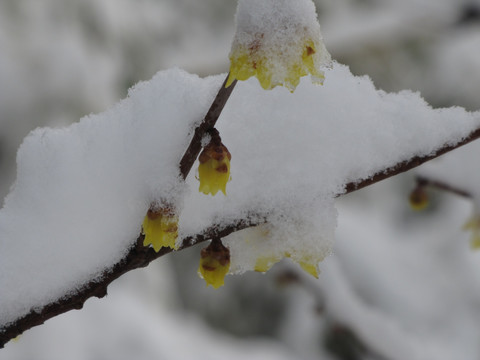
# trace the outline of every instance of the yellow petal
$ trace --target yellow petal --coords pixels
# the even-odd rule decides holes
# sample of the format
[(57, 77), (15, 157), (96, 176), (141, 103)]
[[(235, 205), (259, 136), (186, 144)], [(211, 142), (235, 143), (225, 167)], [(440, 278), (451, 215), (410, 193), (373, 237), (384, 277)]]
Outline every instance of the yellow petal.
[(320, 69), (314, 57), (317, 51), (314, 40), (306, 39), (302, 45), (293, 44), (292, 49), (297, 48), (296, 53), (285, 56), (281, 50), (271, 49), (265, 49), (261, 38), (256, 37), (249, 47), (237, 45), (233, 47), (230, 56), (230, 71), (226, 86), (227, 88), (236, 79), (241, 81), (246, 80), (255, 75), (263, 89), (268, 90), (278, 86), (286, 86), (292, 93), (298, 85), (301, 77), (311, 74), (315, 83), (323, 84), (324, 74)]
[(225, 265), (221, 265), (219, 261), (215, 259), (211, 258), (202, 258), (199, 267), (198, 271), (201, 276), (205, 281), (207, 285), (211, 285), (213, 288), (217, 289), (224, 285), (224, 279), (229, 270), (230, 263), (228, 263)]
[(219, 161), (214, 159), (210, 159), (203, 163), (200, 163), (198, 169), (200, 185), (199, 186), (199, 191), (205, 194), (209, 194), (214, 195), (220, 190), (226, 195), (226, 185), (230, 178), (230, 162), (227, 156), (223, 160)]
[(281, 258), (271, 256), (273, 257), (261, 257), (256, 260), (256, 264), (255, 265), (254, 270), (258, 272), (266, 272), (275, 264), (279, 261), (281, 260)]
[(154, 213), (149, 210), (149, 212), (145, 217), (143, 223), (143, 233), (145, 234), (143, 245), (147, 246), (151, 245), (157, 253), (162, 247), (166, 247), (176, 249), (175, 245), (178, 235), (178, 217), (174, 215), (158, 213)]
[(304, 271), (318, 279), (319, 275), (319, 270), (318, 265), (321, 260), (315, 259), (308, 255), (304, 256), (293, 255), (293, 256), (289, 253), (285, 253), (285, 257), (292, 258), (295, 262), (299, 264)]
[(309, 263), (301, 261), (299, 264), (304, 271), (308, 273), (314, 277), (318, 279), (319, 277), (319, 272), (318, 265), (316, 265)]

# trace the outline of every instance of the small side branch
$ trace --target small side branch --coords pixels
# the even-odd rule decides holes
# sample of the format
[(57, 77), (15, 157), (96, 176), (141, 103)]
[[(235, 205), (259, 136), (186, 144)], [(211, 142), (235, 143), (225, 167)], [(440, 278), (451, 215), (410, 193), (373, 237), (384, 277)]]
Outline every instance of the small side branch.
[(424, 187), (430, 187), (438, 189), (452, 193), (462, 197), (471, 198), (472, 198), (472, 195), (468, 192), (454, 187), (445, 183), (424, 177), (420, 176), (416, 177), (417, 186)]
[(184, 181), (186, 179), (202, 148), (201, 141), (206, 132), (214, 127), (222, 111), (234, 88), (237, 82), (237, 79), (228, 87), (225, 86), (228, 78), (228, 74), (210, 108), (201, 124), (196, 128), (194, 134), (190, 143), (180, 162), (180, 172)]

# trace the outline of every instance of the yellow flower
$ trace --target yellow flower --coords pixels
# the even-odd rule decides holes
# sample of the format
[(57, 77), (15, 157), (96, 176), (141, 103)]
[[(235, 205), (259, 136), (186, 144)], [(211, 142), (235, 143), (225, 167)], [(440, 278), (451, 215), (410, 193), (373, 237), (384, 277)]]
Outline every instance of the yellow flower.
[(143, 243), (144, 246), (148, 246), (151, 244), (157, 253), (162, 247), (168, 247), (176, 250), (175, 243), (178, 236), (178, 217), (174, 214), (172, 210), (167, 208), (168, 209), (163, 209), (155, 210), (149, 209), (143, 221), (143, 234), (145, 235)]
[(207, 286), (210, 285), (216, 289), (224, 285), (224, 276), (228, 273), (230, 265), (230, 254), (229, 249), (224, 246), (219, 239), (214, 239), (207, 248), (202, 249), (200, 263), (198, 271), (199, 275), (206, 281)]
[(411, 193), (409, 199), (410, 205), (413, 210), (419, 211), (423, 210), (428, 206), (429, 202), (428, 196), (423, 186), (417, 186)]
[(226, 86), (227, 87), (231, 85), (235, 79), (243, 81), (255, 75), (259, 81), (263, 89), (268, 90), (280, 85), (287, 87), (292, 93), (300, 81), (301, 77), (311, 74), (316, 83), (322, 84), (324, 79), (324, 73), (319, 68), (316, 63), (315, 57), (317, 47), (312, 39), (304, 39), (302, 46), (293, 45), (297, 50), (295, 56), (291, 56), (281, 59), (280, 54), (270, 54), (273, 55), (278, 55), (281, 62), (274, 64), (275, 59), (270, 59), (267, 54), (260, 50), (260, 42), (255, 42), (249, 47), (240, 46), (232, 50), (230, 54), (230, 71)]
[(292, 93), (300, 81), (301, 77), (311, 74), (315, 83), (323, 83), (324, 74), (320, 67), (330, 64), (331, 58), (323, 42), (314, 5), (311, 0), (281, 1), (269, 1), (269, 5), (262, 1), (247, 1), (243, 0), (238, 3), (236, 18), (236, 31), (229, 56), (230, 60), (230, 71), (226, 86), (230, 86), (234, 80), (246, 80), (255, 75), (264, 89), (271, 89), (277, 86), (286, 86)]
[(230, 178), (230, 165), (231, 155), (226, 147), (222, 144), (217, 132), (212, 134), (212, 139), (202, 152), (199, 157), (198, 177), (200, 182), (199, 191), (205, 194), (215, 195), (220, 189), (226, 196), (226, 185)]
[(474, 215), (471, 219), (464, 224), (463, 229), (466, 230), (470, 230), (472, 233), (470, 243), (471, 249), (474, 250), (480, 249), (480, 216), (478, 215)]
[(314, 277), (318, 279), (319, 277), (319, 273), (318, 264), (308, 261), (299, 261), (298, 263), (303, 270)]

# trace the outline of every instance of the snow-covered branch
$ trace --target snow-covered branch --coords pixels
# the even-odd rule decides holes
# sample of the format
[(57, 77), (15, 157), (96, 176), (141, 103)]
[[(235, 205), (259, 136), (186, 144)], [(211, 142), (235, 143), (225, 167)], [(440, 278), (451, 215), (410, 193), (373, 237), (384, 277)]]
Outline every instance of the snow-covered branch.
[[(27, 314), (0, 329), (0, 349), (10, 340), (16, 337), (31, 328), (42, 324), (47, 320), (71, 310), (76, 310), (81, 309), (86, 301), (92, 297), (102, 298), (107, 295), (107, 286), (122, 275), (132, 270), (145, 267), (152, 261), (174, 251), (169, 248), (162, 248), (159, 252), (155, 252), (152, 248), (143, 246), (143, 236), (141, 233), (134, 245), (130, 250), (125, 258), (113, 266), (111, 270), (105, 271), (100, 279), (93, 279), (87, 283), (80, 289), (76, 293), (62, 297), (51, 303), (44, 306), (40, 309), (34, 308)], [(249, 227), (257, 225), (259, 221), (251, 222), (247, 219), (238, 219), (238, 221), (233, 222), (226, 226), (213, 225), (201, 233), (195, 236), (189, 236), (181, 240), (182, 244), (178, 251), (188, 248), (192, 246), (211, 239), (215, 237), (223, 237), (228, 235), (233, 232)]]
[[(143, 246), (143, 235), (140, 234), (135, 244), (124, 258), (114, 265), (112, 269), (104, 272), (100, 280), (92, 280), (82, 287), (79, 291), (72, 295), (64, 297), (45, 306), (40, 311), (36, 309), (12, 323), (4, 327), (0, 333), (0, 346), (2, 347), (11, 339), (31, 328), (44, 323), (46, 320), (71, 310), (82, 308), (85, 301), (92, 297), (103, 298), (107, 293), (107, 286), (122, 275), (134, 269), (145, 267), (152, 261), (172, 252), (171, 248), (163, 248), (158, 252)], [(432, 159), (466, 144), (480, 137), (480, 129), (476, 129), (463, 140), (455, 145), (446, 145), (429, 156), (417, 157), (395, 164), (374, 174), (369, 178), (346, 184), (344, 194), (352, 192), (414, 168)], [(265, 223), (267, 214), (253, 214), (242, 218), (235, 219), (226, 224), (214, 224), (197, 235), (184, 237), (177, 252), (213, 238), (223, 238), (237, 231)]]
[[(81, 307), (88, 297), (104, 297), (109, 284), (121, 275), (172, 251), (168, 246), (179, 250), (213, 238), (223, 238), (231, 261), (230, 273), (241, 273), (249, 270), (266, 271), (277, 261), (288, 256), (313, 276), (318, 276), (318, 264), (331, 252), (337, 220), (335, 198), (415, 167), (480, 136), (480, 113), (470, 113), (461, 108), (433, 109), (417, 94), (407, 90), (395, 95), (376, 90), (369, 78), (353, 76), (347, 67), (331, 61), (322, 41), (313, 3), (309, 0), (295, 2), (270, 0), (267, 7), (264, 1), (239, 1), (236, 34), (232, 45), (230, 76), (222, 85), (222, 75), (203, 79), (176, 69), (160, 72), (150, 81), (135, 85), (127, 98), (103, 114), (89, 116), (78, 123), (62, 129), (37, 129), (26, 138), (17, 155), (17, 180), (0, 213), (0, 345), (27, 329), (63, 312)], [(195, 176), (187, 176), (201, 148), (211, 141), (222, 157), (209, 156), (214, 170), (223, 174), (222, 192), (227, 195), (206, 196)], [(156, 223), (169, 245), (149, 240), (151, 225), (161, 216), (168, 220)], [(143, 222), (146, 244), (141, 236), (142, 220), (152, 204), (159, 207), (157, 214), (152, 210)], [(222, 135), (207, 137), (203, 135), (214, 127)], [(199, 177), (205, 168), (200, 155)], [(260, 224), (266, 224), (253, 230), (238, 231)], [(236, 78), (241, 81), (230, 98)]]
[[(454, 145), (447, 144), (429, 155), (423, 156), (415, 156), (409, 159), (394, 165), (376, 173), (372, 176), (358, 182), (349, 182), (345, 187), (347, 193), (360, 189), (401, 173), (408, 171), (421, 165), (424, 163), (456, 149), (473, 141), (480, 137), (480, 128), (475, 130), (474, 130), (462, 140)], [(427, 179), (419, 176), (416, 182), (445, 189), (463, 196), (468, 196), (466, 192), (459, 190), (437, 181)], [(428, 182), (428, 184), (423, 183)]]

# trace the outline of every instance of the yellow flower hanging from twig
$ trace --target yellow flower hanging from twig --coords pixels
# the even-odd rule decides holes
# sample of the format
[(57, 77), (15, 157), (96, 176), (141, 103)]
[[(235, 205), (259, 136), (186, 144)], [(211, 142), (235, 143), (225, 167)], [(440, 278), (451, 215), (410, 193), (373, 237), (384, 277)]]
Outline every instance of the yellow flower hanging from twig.
[(230, 252), (228, 248), (224, 246), (219, 238), (214, 238), (208, 247), (202, 249), (200, 263), (198, 271), (199, 275), (206, 281), (207, 286), (210, 285), (216, 289), (224, 285), (224, 276), (228, 273), (230, 265)]
[(243, 0), (239, 2), (236, 17), (236, 32), (229, 57), (231, 64), (227, 87), (235, 80), (245, 80), (255, 75), (264, 89), (271, 89), (277, 86), (284, 86), (293, 92), (300, 81), (301, 77), (311, 74), (314, 82), (322, 84), (324, 77), (321, 67), (329, 65), (331, 61), (330, 55), (324, 45), (316, 15), (315, 8), (311, 0), (299, 0), (295, 1), (287, 0)]
[(175, 245), (178, 235), (178, 217), (172, 209), (167, 207), (154, 210), (153, 209), (149, 209), (145, 217), (142, 225), (144, 237), (143, 245), (147, 246), (151, 245), (157, 253), (162, 247), (166, 247), (176, 249)]
[(204, 148), (199, 157), (198, 178), (200, 182), (199, 191), (205, 194), (215, 195), (218, 191), (222, 191), (226, 196), (226, 187), (227, 183), (230, 179), (230, 166), (231, 154), (221, 141), (221, 140), (217, 130), (213, 129), (209, 132), (211, 138), (210, 142)]

